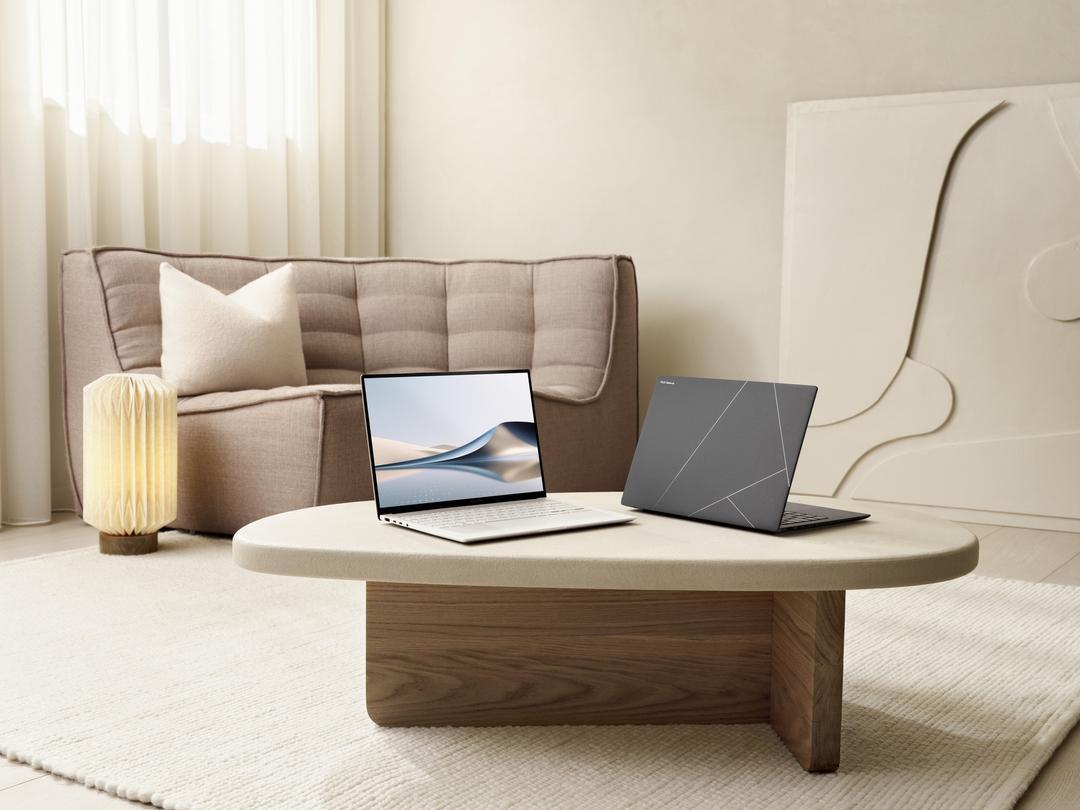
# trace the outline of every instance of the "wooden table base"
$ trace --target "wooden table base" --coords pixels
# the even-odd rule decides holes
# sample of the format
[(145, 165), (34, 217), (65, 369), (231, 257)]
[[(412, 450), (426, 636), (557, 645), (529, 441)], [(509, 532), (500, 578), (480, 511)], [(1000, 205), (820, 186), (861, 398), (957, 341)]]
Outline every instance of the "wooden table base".
[(701, 592), (555, 589), (448, 586), (368, 582), (367, 587), (367, 709), (374, 722), (386, 726), (476, 726), (509, 725), (728, 723), (769, 722), (807, 771), (835, 771), (839, 761), (845, 592)]

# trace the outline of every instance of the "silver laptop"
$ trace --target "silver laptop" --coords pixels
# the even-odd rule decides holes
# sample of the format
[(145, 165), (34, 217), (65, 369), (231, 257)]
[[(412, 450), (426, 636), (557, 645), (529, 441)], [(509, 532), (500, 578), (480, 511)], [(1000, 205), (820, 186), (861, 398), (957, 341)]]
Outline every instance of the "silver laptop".
[(382, 521), (463, 543), (629, 522), (634, 516), (587, 508), (550, 499), (546, 495), (529, 371), (523, 370), (484, 372), (369, 374), (362, 378), (366, 425), (378, 517)]
[(652, 395), (622, 499), (624, 506), (752, 530), (775, 533), (823, 527), (868, 518), (869, 514), (789, 502), (788, 495), (818, 388), (813, 386), (737, 380), (674, 377), (660, 377)]

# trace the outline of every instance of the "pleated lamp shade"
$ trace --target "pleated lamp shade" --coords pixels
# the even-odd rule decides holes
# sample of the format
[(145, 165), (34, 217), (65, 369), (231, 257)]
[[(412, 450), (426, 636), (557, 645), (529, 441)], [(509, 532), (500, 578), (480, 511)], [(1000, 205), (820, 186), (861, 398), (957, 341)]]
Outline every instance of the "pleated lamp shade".
[(83, 519), (99, 530), (100, 548), (103, 553), (122, 554), (146, 553), (157, 549), (157, 530), (176, 518), (177, 510), (177, 390), (156, 376), (144, 374), (108, 374), (87, 385), (83, 392)]

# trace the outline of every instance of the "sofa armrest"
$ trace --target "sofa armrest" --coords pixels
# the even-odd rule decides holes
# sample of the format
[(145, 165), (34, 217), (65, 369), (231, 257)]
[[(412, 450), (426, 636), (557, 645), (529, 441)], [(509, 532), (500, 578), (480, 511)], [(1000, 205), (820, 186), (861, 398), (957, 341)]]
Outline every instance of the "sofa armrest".
[(615, 346), (619, 315), (621, 277), (620, 257), (612, 256), (609, 262), (600, 264), (593, 260), (565, 260), (534, 265), (532, 290), (534, 323), (533, 346), (531, 367), (534, 387), (539, 395), (552, 401), (585, 404), (595, 401), (602, 395), (615, 361)]
[(173, 527), (229, 534), (252, 521), (271, 514), (324, 504), (371, 498), (370, 474), (360, 385), (319, 385), (309, 386), (213, 393), (182, 399), (178, 406), (178, 514)]
[(618, 257), (614, 314), (607, 365), (597, 391), (586, 399), (558, 395), (540, 388), (536, 392), (536, 412), (542, 447), (546, 483), (549, 491), (622, 491), (636, 446), (638, 423), (638, 349), (637, 294), (634, 266), (628, 257)]

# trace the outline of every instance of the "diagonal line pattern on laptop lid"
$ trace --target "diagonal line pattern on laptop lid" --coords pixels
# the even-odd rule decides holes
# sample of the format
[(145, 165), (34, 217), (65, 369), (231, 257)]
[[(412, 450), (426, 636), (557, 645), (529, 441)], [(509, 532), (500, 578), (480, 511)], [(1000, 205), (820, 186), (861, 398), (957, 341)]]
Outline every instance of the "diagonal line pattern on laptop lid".
[(732, 492), (690, 513), (689, 516), (692, 516), (726, 500), (730, 502), (730, 500), (733, 496), (753, 487), (786, 471), (786, 468), (782, 468)]
[(777, 387), (775, 383), (773, 385), (774, 400), (776, 404), (776, 409), (780, 442), (784, 463), (784, 469), (787, 482), (790, 488), (791, 483), (791, 479), (787, 457), (786, 448), (784, 441), (782, 423), (781, 421)]
[(817, 390), (814, 386), (757, 381), (680, 377), (658, 379), (624, 490), (623, 505), (743, 528), (776, 531), (780, 529)]
[(730, 496), (725, 499), (732, 507), (734, 507), (739, 514), (747, 523), (751, 528), (756, 528), (753, 523), (742, 511)]
[(747, 385), (749, 381), (744, 381), (742, 385), (721, 412), (710, 428), (706, 432), (658, 498), (655, 502), (654, 506), (658, 505), (668, 493), (675, 482), (716, 427), (743, 390)]

